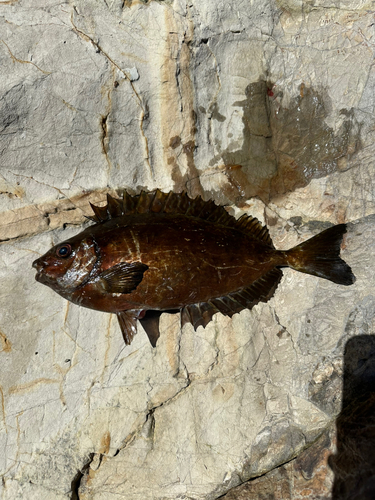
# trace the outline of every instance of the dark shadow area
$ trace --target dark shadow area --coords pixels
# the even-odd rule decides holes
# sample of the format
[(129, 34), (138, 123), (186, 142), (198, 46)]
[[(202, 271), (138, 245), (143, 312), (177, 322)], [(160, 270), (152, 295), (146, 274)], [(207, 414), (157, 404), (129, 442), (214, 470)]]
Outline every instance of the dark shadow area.
[(375, 500), (375, 335), (360, 335), (350, 339), (346, 345), (344, 355), (344, 380), (342, 409), (336, 421), (337, 433), (337, 453), (329, 458), (329, 463), (335, 475), (332, 491), (332, 500)]
[(95, 454), (90, 452), (89, 456), (89, 460), (84, 465), (81, 470), (78, 470), (71, 483), (71, 490), (72, 494), (71, 496), (71, 500), (79, 500), (79, 488), (83, 477), (88, 470), (93, 460)]

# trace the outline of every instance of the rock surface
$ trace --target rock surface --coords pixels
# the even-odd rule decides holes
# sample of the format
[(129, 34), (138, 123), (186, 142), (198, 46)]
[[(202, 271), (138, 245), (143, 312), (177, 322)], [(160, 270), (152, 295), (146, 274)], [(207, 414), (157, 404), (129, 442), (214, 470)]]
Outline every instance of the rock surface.
[(321, 500), (332, 500), (331, 492), (333, 484), (334, 474), (327, 464), (334, 450), (334, 428), (326, 430), (308, 449), (303, 451), (298, 457), (258, 478), (249, 481), (233, 489), (221, 498), (225, 500), (304, 500), (308, 499)]
[[(374, 332), (375, 310), (373, 261), (375, 257), (374, 121), (374, 25), (370, 2), (346, 0), (340, 6), (289, 1), (209, 2), (115, 0), (63, 2), (0, 1), (2, 79), (0, 83), (0, 255), (1, 259), (0, 320), (0, 458), (2, 499), (184, 499), (215, 499), (247, 480), (263, 474), (294, 458), (332, 426), (341, 408), (343, 381), (343, 354), (349, 339)], [(54, 244), (79, 231), (92, 203), (103, 200), (106, 192), (157, 188), (198, 194), (229, 206), (231, 214), (251, 213), (269, 226), (276, 248), (287, 249), (334, 223), (351, 222), (341, 253), (358, 279), (350, 288), (287, 270), (272, 300), (229, 318), (218, 314), (206, 329), (187, 326), (181, 332), (177, 315), (163, 315), (158, 346), (153, 350), (141, 328), (132, 345), (125, 348), (115, 317), (76, 307), (35, 281), (31, 262)]]

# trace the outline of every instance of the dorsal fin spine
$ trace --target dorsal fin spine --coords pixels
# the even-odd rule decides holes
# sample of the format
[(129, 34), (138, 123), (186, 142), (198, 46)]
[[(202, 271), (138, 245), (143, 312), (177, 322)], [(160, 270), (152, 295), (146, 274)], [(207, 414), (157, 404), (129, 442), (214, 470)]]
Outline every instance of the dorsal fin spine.
[(166, 196), (166, 198), (165, 198), (162, 210), (162, 212), (164, 212), (168, 202), (171, 196), (172, 192), (171, 190)]
[(122, 213), (122, 205), (121, 200), (114, 198), (109, 194), (107, 194), (107, 212), (110, 218), (114, 218), (120, 216)]
[(103, 207), (99, 207), (94, 205), (90, 203), (90, 205), (95, 215), (99, 222), (102, 222), (106, 220), (106, 207), (103, 214)]
[(150, 209), (152, 212), (154, 211), (153, 208), (156, 208), (156, 201), (157, 201), (159, 197), (161, 192), (160, 189), (157, 189), (155, 192), (153, 197), (152, 198), (150, 205)]
[(131, 197), (124, 189), (123, 196), (123, 215), (130, 212), (135, 209), (134, 208), (135, 202), (135, 198)]
[(137, 203), (135, 207), (135, 211), (138, 213), (145, 213), (149, 211), (150, 203), (150, 197), (148, 193), (145, 191), (143, 189), (139, 195)]

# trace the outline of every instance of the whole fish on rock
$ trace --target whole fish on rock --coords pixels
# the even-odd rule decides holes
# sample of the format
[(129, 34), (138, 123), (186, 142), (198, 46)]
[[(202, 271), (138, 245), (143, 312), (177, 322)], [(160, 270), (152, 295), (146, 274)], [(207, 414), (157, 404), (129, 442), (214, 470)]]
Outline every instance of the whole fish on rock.
[(340, 245), (346, 229), (346, 224), (336, 225), (289, 250), (275, 250), (267, 229), (255, 218), (245, 214), (237, 220), (222, 207), (212, 201), (204, 202), (201, 197), (190, 199), (186, 193), (165, 193), (157, 190), (151, 193), (143, 192), (133, 197), (124, 192), (123, 199), (116, 199), (108, 195), (106, 207), (91, 206), (96, 217), (89, 218), (96, 223), (77, 235), (55, 246), (33, 263), (38, 281), (50, 287), (66, 299), (81, 306), (110, 313), (116, 312), (126, 345), (130, 344), (137, 331), (137, 319), (141, 323), (154, 347), (159, 336), (159, 319), (162, 312), (180, 311), (182, 324), (191, 323), (196, 331), (201, 324), (204, 328), (218, 311), (230, 317), (246, 308), (250, 309), (260, 301), (266, 302), (272, 297), (282, 277), (281, 268), (288, 267), (344, 285), (351, 285), (356, 280), (350, 268), (340, 257)]

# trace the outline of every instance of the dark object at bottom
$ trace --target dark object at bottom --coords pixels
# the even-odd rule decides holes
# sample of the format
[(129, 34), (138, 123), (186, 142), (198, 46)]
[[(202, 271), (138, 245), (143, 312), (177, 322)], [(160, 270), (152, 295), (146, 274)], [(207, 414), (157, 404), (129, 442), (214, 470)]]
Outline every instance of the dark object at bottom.
[(359, 335), (350, 339), (345, 346), (344, 361), (344, 374), (343, 407), (336, 421), (337, 433), (337, 453), (329, 458), (329, 464), (334, 472), (335, 476), (332, 492), (332, 500), (375, 500), (375, 335)]

